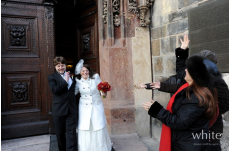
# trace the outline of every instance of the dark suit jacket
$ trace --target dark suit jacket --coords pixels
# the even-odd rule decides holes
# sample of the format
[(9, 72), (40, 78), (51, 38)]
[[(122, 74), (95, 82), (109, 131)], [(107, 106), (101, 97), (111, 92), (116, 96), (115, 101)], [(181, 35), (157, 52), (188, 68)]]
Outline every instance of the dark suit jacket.
[(52, 114), (58, 116), (63, 116), (67, 115), (68, 111), (69, 110), (72, 114), (76, 114), (77, 116), (77, 106), (75, 96), (75, 87), (76, 81), (73, 79), (72, 78), (73, 82), (69, 90), (68, 90), (67, 86), (69, 85), (67, 83), (58, 72), (48, 76), (48, 80), (50, 88), (53, 94), (52, 110)]

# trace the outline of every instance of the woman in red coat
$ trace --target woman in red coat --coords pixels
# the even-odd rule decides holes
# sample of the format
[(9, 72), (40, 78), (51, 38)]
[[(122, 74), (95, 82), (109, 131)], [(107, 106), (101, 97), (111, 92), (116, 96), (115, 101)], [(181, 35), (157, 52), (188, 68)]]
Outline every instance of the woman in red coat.
[(163, 124), (160, 145), (160, 151), (204, 151), (208, 150), (209, 140), (212, 134), (209, 134), (209, 120), (216, 118), (218, 112), (217, 107), (217, 92), (215, 86), (217, 82), (221, 79), (221, 75), (214, 63), (203, 57), (199, 56), (192, 56), (187, 60), (186, 65), (186, 74), (185, 79), (187, 83), (180, 87), (177, 92), (173, 95), (168, 104), (166, 109), (157, 101), (151, 103), (149, 102), (144, 103), (143, 106), (148, 112), (149, 115), (160, 120)]

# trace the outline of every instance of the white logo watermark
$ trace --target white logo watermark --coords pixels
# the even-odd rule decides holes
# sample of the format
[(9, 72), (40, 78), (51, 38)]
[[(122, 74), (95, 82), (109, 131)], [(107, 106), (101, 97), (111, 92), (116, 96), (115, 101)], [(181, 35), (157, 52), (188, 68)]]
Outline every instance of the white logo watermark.
[(204, 139), (221, 139), (222, 135), (221, 133), (213, 133), (215, 132), (209, 133), (211, 132), (208, 133), (204, 132), (204, 131), (203, 129), (201, 133), (194, 133), (196, 134), (192, 133), (193, 138), (196, 139), (201, 139), (199, 138)]

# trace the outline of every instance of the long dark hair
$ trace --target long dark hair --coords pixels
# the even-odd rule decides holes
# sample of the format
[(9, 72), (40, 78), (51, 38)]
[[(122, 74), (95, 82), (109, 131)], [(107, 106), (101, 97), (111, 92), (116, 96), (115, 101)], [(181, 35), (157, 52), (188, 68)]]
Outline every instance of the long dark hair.
[(190, 99), (190, 97), (189, 90), (192, 89), (194, 93), (199, 100), (199, 106), (203, 106), (203, 105), (207, 107), (207, 109), (205, 113), (205, 115), (209, 120), (214, 118), (216, 115), (217, 111), (217, 107), (218, 97), (216, 88), (210, 89), (207, 87), (202, 87), (197, 84), (198, 83), (193, 82), (187, 89), (187, 93), (186, 94), (189, 99)]
[[(83, 64), (83, 67), (87, 68), (89, 71), (89, 78), (94, 79), (93, 75), (95, 74), (95, 73), (88, 64)], [(81, 74), (79, 74), (77, 75), (76, 76), (80, 81), (81, 77)]]

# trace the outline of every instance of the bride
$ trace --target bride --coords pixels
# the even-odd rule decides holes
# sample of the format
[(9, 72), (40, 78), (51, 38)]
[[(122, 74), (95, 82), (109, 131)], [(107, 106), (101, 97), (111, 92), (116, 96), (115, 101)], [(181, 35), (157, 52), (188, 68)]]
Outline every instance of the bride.
[[(111, 142), (106, 125), (106, 119), (104, 111), (103, 103), (101, 98), (99, 90), (98, 91), (97, 86), (101, 81), (101, 80), (98, 74), (94, 74), (89, 65), (85, 64), (84, 63), (83, 59), (82, 61), (82, 58), (76, 66), (75, 73), (77, 75), (76, 82), (75, 90), (75, 94), (76, 96), (79, 92), (81, 96), (79, 102), (79, 107), (78, 130), (78, 147), (79, 151), (110, 151), (112, 150), (112, 146)], [(106, 96), (106, 93), (102, 94)]]

